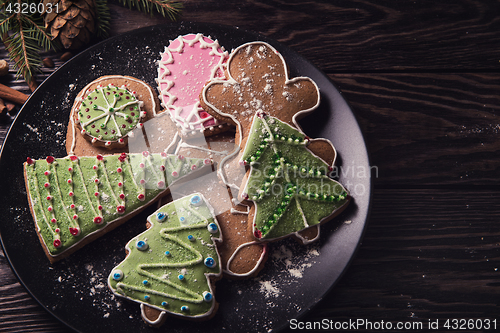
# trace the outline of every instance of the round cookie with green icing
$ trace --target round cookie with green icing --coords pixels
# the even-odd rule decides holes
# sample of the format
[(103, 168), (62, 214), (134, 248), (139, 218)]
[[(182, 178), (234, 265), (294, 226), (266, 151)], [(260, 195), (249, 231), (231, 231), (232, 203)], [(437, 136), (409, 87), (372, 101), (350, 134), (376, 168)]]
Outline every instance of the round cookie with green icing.
[(164, 205), (148, 217), (148, 229), (132, 239), (126, 244), (127, 257), (111, 271), (108, 280), (108, 285), (115, 295), (131, 300), (140, 304), (143, 319), (152, 326), (158, 326), (162, 324), (167, 314), (189, 319), (208, 319), (215, 313), (217, 306), (214, 295), (213, 282), (221, 277), (222, 271), (216, 243), (222, 240), (220, 229), (212, 208), (201, 194), (194, 193)]
[(110, 149), (120, 147), (124, 147), (127, 142), (127, 138), (132, 135), (134, 129), (142, 126), (142, 122), (146, 120), (147, 113), (143, 108), (144, 102), (138, 98), (138, 93), (130, 88), (125, 82), (126, 76), (121, 79), (118, 75), (115, 80), (106, 80), (95, 85), (88, 85), (77, 97), (72, 110), (73, 117), (75, 125), (82, 135), (95, 146)]

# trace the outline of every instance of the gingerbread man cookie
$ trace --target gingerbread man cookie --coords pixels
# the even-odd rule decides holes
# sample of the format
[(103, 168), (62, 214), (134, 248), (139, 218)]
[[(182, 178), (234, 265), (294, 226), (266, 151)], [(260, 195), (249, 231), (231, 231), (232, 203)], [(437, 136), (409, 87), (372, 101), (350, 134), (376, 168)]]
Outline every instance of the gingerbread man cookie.
[[(266, 42), (251, 42), (236, 48), (230, 55), (227, 65), (227, 80), (215, 80), (208, 83), (201, 92), (200, 99), (203, 108), (220, 119), (235, 124), (237, 128), (236, 139), (242, 150), (223, 162), (219, 170), (225, 182), (240, 189), (239, 198), (251, 202), (249, 220), (254, 230), (254, 236), (260, 240), (274, 240), (293, 234), (304, 243), (317, 239), (318, 234), (308, 228), (329, 220), (347, 206), (350, 197), (342, 186), (326, 176), (336, 160), (336, 152), (330, 141), (325, 139), (311, 139), (304, 135), (297, 121), (318, 107), (320, 99), (318, 86), (308, 77), (289, 78), (286, 63), (281, 54)], [(296, 168), (314, 173), (305, 183), (315, 183), (317, 177), (328, 183), (330, 190), (325, 192), (321, 186), (319, 191), (312, 192), (302, 188), (304, 184), (297, 181), (300, 177), (290, 177), (290, 171)], [(236, 163), (249, 166), (245, 178), (234, 183), (225, 174), (225, 170), (235, 168)], [(309, 203), (319, 200), (334, 203), (323, 207), (318, 212), (311, 214), (318, 206)], [(270, 190), (277, 191), (274, 195), (276, 200), (262, 204), (261, 200), (268, 199)], [(293, 158), (299, 158), (300, 163), (293, 162)], [(260, 177), (255, 178), (257, 171), (261, 171)]]

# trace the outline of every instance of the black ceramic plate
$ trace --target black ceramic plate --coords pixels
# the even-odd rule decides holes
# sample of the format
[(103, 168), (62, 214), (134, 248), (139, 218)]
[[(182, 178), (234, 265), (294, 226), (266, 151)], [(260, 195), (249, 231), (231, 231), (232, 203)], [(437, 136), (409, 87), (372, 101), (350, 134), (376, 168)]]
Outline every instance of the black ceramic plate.
[(216, 297), (220, 305), (219, 311), (209, 322), (199, 323), (170, 318), (161, 330), (172, 332), (244, 332), (253, 331), (260, 332), (277, 331), (287, 326), (290, 319), (297, 318), (313, 307), (332, 287), (343, 273), (354, 254), (362, 236), (369, 209), (371, 186), (368, 157), (362, 134), (354, 115), (342, 96), (325, 75), (298, 54), (286, 47), (265, 37), (235, 28), (195, 23), (182, 23), (177, 25), (164, 25), (145, 28), (112, 38), (91, 48), (76, 56), (45, 80), (28, 100), (14, 122), (3, 146), (0, 162), (0, 197), (0, 231), (3, 249), (16, 275), (28, 291), (44, 308), (69, 327), (79, 332), (100, 332), (110, 329), (114, 332), (159, 332), (146, 326), (140, 318), (139, 306), (135, 303), (115, 299), (107, 287), (106, 279), (111, 269), (125, 257), (124, 245), (127, 241), (144, 230), (146, 218), (155, 209), (155, 205), (124, 225), (87, 246), (63, 261), (51, 265), (45, 256), (37, 238), (27, 202), (22, 169), (26, 157), (44, 158), (48, 155), (65, 157), (65, 136), (70, 108), (77, 93), (89, 82), (102, 75), (123, 74), (134, 76), (155, 87), (156, 63), (167, 42), (182, 34), (201, 32), (217, 40), (229, 51), (247, 41), (262, 40), (269, 42), (283, 54), (289, 65), (292, 76), (303, 75), (311, 77), (320, 87), (322, 101), (319, 110), (301, 121), (305, 132), (312, 137), (326, 137), (332, 141), (338, 152), (339, 181), (347, 186), (354, 198), (348, 209), (333, 222), (321, 226), (321, 240), (309, 246), (300, 246), (290, 239), (272, 244), (269, 261), (258, 278), (240, 281), (220, 280), (216, 285)]

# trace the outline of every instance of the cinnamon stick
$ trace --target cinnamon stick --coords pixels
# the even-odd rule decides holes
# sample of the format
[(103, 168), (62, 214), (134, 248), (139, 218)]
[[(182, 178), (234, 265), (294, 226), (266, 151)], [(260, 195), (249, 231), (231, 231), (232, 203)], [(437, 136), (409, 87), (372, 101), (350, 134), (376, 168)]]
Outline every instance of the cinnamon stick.
[(3, 115), (7, 113), (7, 111), (8, 111), (6, 106), (3, 100), (0, 97), (0, 115)]
[(0, 98), (11, 101), (17, 104), (21, 105), (25, 103), (29, 96), (2, 84), (0, 84)]

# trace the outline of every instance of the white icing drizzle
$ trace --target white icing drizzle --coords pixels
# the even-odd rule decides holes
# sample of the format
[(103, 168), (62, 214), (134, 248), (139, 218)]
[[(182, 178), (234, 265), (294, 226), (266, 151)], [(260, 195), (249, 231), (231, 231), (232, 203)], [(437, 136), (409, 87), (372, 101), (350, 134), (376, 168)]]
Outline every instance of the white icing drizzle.
[[(245, 243), (239, 245), (228, 260), (226, 266), (225, 272), (238, 277), (244, 277), (252, 275), (260, 266), (265, 257), (265, 256), (267, 252), (267, 244), (262, 244), (262, 242), (258, 241), (254, 241)], [(230, 266), (233, 260), (235, 259), (236, 255), (241, 249), (251, 245), (258, 245), (262, 246), (262, 251), (261, 255), (259, 259), (251, 270), (246, 273), (236, 273), (230, 270)]]
[(211, 154), (225, 155), (229, 152), (225, 150), (223, 151), (219, 151), (206, 148), (199, 146), (192, 145), (185, 142), (181, 140), (180, 145), (179, 143), (178, 150), (179, 150), (182, 148), (190, 148), (197, 149), (202, 151), (207, 152)]
[[(214, 126), (220, 126), (220, 122), (214, 117), (207, 113), (205, 118), (200, 117), (200, 112), (203, 111), (198, 100), (194, 105), (181, 107), (174, 104), (177, 97), (169, 91), (174, 85), (174, 81), (167, 78), (172, 74), (167, 65), (173, 64), (174, 60), (172, 53), (182, 53), (185, 45), (192, 46), (198, 42), (200, 49), (211, 48), (210, 55), (215, 55), (219, 56), (219, 60), (217, 64), (211, 68), (210, 80), (215, 78), (218, 71), (224, 73), (224, 61), (227, 57), (228, 53), (219, 44), (217, 40), (212, 43), (205, 42), (203, 34), (197, 33), (194, 39), (189, 40), (184, 38), (184, 36), (178, 36), (179, 45), (177, 48), (165, 47), (164, 52), (161, 56), (167, 55), (166, 60), (158, 60), (158, 75), (157, 82), (162, 106), (168, 110), (171, 117), (175, 124), (179, 127), (182, 134), (186, 135), (192, 132), (200, 131), (202, 132), (207, 128), (202, 124), (209, 120), (213, 120), (214, 124), (208, 128), (212, 130)], [(185, 118), (180, 116), (181, 112), (191, 106), (191, 110)], [(163, 84), (167, 85), (162, 89), (159, 87)], [(197, 130), (195, 125), (200, 125), (200, 128)]]

